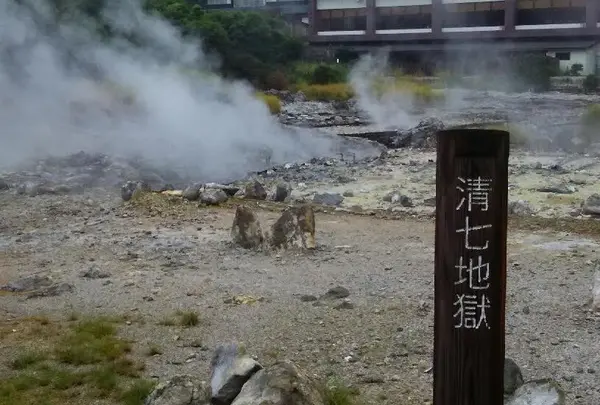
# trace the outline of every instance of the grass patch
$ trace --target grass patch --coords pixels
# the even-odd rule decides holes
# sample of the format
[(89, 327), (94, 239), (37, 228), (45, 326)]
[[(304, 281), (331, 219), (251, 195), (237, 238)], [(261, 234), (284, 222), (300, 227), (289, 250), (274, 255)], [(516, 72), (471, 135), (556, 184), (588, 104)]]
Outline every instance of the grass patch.
[(201, 320), (199, 314), (193, 311), (186, 311), (178, 310), (171, 316), (165, 318), (159, 322), (159, 325), (166, 326), (175, 326), (177, 325), (185, 327), (193, 327), (199, 325)]
[(333, 378), (328, 381), (323, 390), (324, 405), (358, 405), (357, 398), (360, 394), (357, 389), (351, 388), (338, 379)]
[(314, 84), (310, 85), (304, 84), (298, 85), (296, 88), (297, 91), (301, 91), (305, 96), (307, 100), (314, 101), (346, 101), (350, 99), (354, 96), (354, 92), (351, 86), (345, 83), (337, 83), (335, 84)]
[[(85, 318), (62, 323), (42, 322), (48, 330), (54, 332), (39, 335), (34, 332), (36, 326), (40, 328), (40, 320), (31, 318), (0, 324), (1, 329), (17, 330), (5, 340), (23, 350), (9, 362), (12, 372), (0, 380), (0, 405), (71, 405), (92, 403), (99, 399), (104, 399), (109, 403), (118, 403), (128, 405), (140, 405), (154, 387), (154, 383), (140, 378), (140, 371), (144, 369), (143, 364), (137, 364), (128, 356), (131, 351), (131, 343), (116, 336), (119, 318), (99, 317), (101, 318)], [(44, 349), (30, 350), (29, 345)]]
[(147, 348), (146, 353), (146, 355), (150, 357), (157, 355), (162, 355), (163, 353), (162, 349), (159, 347), (155, 345), (151, 345)]
[(257, 97), (264, 102), (267, 106), (272, 115), (276, 115), (280, 113), (281, 111), (281, 103), (278, 97), (277, 96), (263, 93), (257, 93)]

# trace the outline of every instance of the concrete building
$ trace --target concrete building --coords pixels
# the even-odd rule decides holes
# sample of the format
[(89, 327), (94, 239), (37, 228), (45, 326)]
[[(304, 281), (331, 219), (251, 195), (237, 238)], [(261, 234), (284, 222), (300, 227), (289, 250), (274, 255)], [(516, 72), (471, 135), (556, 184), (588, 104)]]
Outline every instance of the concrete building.
[(345, 49), (358, 52), (367, 51), (384, 46), (393, 52), (433, 53), (442, 52), (495, 52), (533, 51), (544, 52), (559, 59), (562, 70), (576, 63), (583, 64), (583, 74), (600, 73), (600, 0), (310, 0), (309, 18), (310, 24), (310, 41), (313, 46), (324, 49)]

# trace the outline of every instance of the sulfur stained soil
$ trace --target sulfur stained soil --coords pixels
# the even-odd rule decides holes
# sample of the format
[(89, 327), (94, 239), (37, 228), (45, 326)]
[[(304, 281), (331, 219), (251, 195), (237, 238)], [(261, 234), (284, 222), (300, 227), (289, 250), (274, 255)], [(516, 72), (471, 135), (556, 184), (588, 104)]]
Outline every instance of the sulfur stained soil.
[[(256, 252), (231, 246), (229, 233), (234, 213), (233, 204), (210, 209), (163, 197), (151, 197), (136, 205), (121, 202), (116, 191), (88, 190), (83, 195), (30, 197), (0, 193), (0, 285), (31, 274), (47, 275), (74, 288), (57, 296), (27, 299), (26, 294), (5, 292), (0, 295), (0, 375), (6, 377), (16, 373), (8, 364), (41, 336), (31, 333), (31, 320), (45, 317), (54, 325), (64, 325), (74, 314), (119, 316), (118, 335), (132, 342), (131, 358), (146, 365), (142, 376), (162, 380), (177, 374), (192, 374), (207, 379), (211, 354), (217, 344), (232, 341), (243, 342), (249, 352), (266, 365), (286, 357), (321, 378), (337, 376), (360, 390), (362, 404), (431, 404), (432, 387), (433, 295), (434, 224), (431, 216), (390, 215), (386, 212), (364, 215), (335, 212), (317, 212), (317, 249), (313, 252)], [(600, 246), (598, 222), (592, 219), (514, 218), (510, 220), (508, 243), (507, 355), (519, 364), (526, 380), (552, 377), (567, 391), (567, 403), (577, 405), (600, 404), (600, 318), (589, 311), (594, 265)], [(274, 222), (283, 206), (274, 204), (255, 205), (264, 229)], [(341, 305), (342, 299), (313, 301), (335, 286), (347, 287), (351, 304)], [(100, 278), (82, 277), (80, 273), (93, 269), (105, 274)]]

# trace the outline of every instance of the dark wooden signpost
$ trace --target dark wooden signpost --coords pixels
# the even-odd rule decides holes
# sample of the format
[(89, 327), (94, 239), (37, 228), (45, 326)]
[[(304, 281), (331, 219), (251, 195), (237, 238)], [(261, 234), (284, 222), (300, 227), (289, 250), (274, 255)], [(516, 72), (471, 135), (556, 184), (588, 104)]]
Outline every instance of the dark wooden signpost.
[(503, 377), (505, 345), (506, 254), (509, 133), (497, 130), (459, 129), (439, 132), (437, 136), (437, 160), (435, 266), (434, 398), (433, 405), (503, 405)]

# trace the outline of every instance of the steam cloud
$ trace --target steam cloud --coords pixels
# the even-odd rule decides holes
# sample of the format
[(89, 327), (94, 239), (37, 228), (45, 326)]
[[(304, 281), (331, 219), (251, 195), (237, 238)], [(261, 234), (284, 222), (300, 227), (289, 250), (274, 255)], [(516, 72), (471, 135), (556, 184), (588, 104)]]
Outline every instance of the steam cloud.
[(121, 156), (135, 155), (199, 180), (222, 181), (245, 175), (249, 170), (263, 169), (268, 154), (272, 164), (307, 159), (319, 155), (333, 154), (339, 145), (331, 138), (285, 129), (270, 115), (266, 106), (254, 97), (254, 90), (242, 82), (228, 82), (215, 75), (192, 75), (184, 73), (185, 69), (210, 70), (216, 62), (202, 52), (200, 44), (184, 40), (176, 29), (160, 18), (144, 13), (136, 0), (111, 2), (116, 6), (104, 10), (105, 17), (121, 32), (134, 34), (144, 45), (135, 47), (119, 39), (101, 41), (93, 33), (93, 23), (77, 17), (77, 22), (53, 27), (45, 0), (23, 2), (26, 6), (6, 0), (0, 3), (0, 112), (0, 166), (10, 166), (47, 155), (64, 155), (82, 150)]

